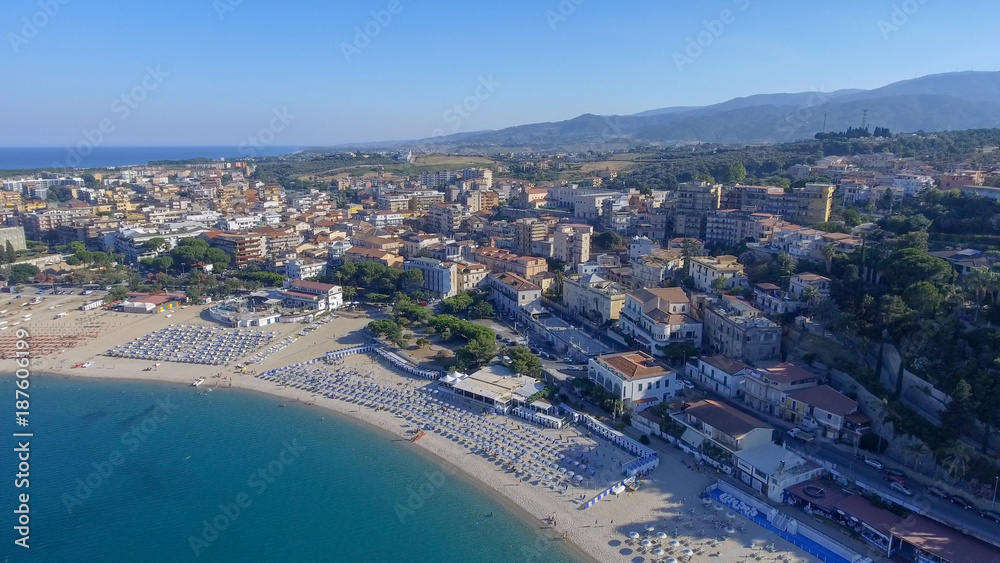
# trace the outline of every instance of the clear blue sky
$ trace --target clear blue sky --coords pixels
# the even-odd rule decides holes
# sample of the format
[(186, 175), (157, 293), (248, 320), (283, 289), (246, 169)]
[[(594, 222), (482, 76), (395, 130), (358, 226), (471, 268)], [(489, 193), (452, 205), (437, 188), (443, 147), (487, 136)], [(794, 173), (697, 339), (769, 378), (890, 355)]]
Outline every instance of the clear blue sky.
[[(388, 9), (389, 0), (324, 1), (172, 0), (166, 2), (42, 0), (61, 5), (53, 17), (43, 17), (38, 0), (8, 0), (0, 4), (0, 22), (7, 41), (0, 48), (4, 82), (0, 95), (0, 146), (67, 146), (80, 140), (82, 130), (97, 128), (103, 118), (113, 125), (104, 145), (237, 145), (271, 124), (275, 108), (295, 115), (270, 143), (300, 146), (408, 138), (571, 118), (583, 113), (626, 114), (672, 105), (702, 105), (757, 93), (869, 88), (921, 75), (962, 70), (999, 70), (996, 1), (886, 0), (842, 0), (836, 3), (775, 0), (649, 1), (563, 0), (565, 20), (550, 17), (561, 12), (558, 0), (481, 0), (473, 2), (398, 1), (402, 9), (348, 62), (341, 45), (354, 42), (356, 27), (376, 29), (371, 12)], [(733, 10), (730, 21), (694, 61), (679, 71), (673, 57), (725, 9)], [(148, 66), (167, 73), (151, 92), (124, 116), (123, 105), (114, 101), (142, 84)], [(498, 85), (465, 117), (447, 111), (476, 93), (481, 80), (491, 77)], [(879, 20), (890, 21), (894, 4), (912, 12), (897, 30), (880, 31)], [(25, 17), (44, 23), (32, 37), (19, 41)]]

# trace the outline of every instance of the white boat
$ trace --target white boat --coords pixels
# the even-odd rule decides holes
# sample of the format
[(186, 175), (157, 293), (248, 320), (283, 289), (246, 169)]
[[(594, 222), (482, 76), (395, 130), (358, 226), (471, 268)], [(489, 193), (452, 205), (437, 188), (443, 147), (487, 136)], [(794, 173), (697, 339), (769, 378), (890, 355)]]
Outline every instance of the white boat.
[(196, 381), (192, 383), (192, 386), (197, 387), (201, 385), (205, 382), (205, 378), (203, 377), (196, 380)]

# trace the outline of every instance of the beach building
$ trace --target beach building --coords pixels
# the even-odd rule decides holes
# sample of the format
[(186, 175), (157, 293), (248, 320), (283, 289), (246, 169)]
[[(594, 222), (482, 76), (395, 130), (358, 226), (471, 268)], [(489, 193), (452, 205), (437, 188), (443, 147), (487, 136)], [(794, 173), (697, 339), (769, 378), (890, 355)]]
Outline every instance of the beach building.
[(142, 293), (130, 292), (125, 300), (119, 305), (121, 312), (128, 313), (140, 313), (153, 314), (171, 310), (178, 307), (187, 301), (186, 296), (177, 294), (162, 294), (154, 295), (146, 293)]
[(441, 387), (459, 396), (465, 397), (484, 404), (501, 414), (508, 414), (516, 407), (530, 404), (530, 397), (544, 389), (544, 385), (533, 378), (524, 376), (517, 376), (513, 371), (499, 364), (490, 364), (471, 374), (455, 373), (448, 374), (439, 380)]
[(281, 292), (283, 302), (289, 308), (303, 308), (314, 311), (323, 312), (338, 309), (343, 306), (343, 295), (341, 286), (310, 281), (289, 279), (285, 283), (285, 290)]
[(723, 402), (714, 400), (702, 400), (686, 406), (682, 411), (671, 415), (674, 420), (686, 427), (679, 440), (693, 451), (701, 451), (717, 462), (730, 466), (735, 466), (737, 452), (772, 443), (774, 427)]
[(816, 478), (822, 474), (823, 468), (805, 459), (781, 445), (766, 443), (736, 453), (736, 464), (739, 480), (776, 502), (782, 502), (784, 493), (788, 487)]
[(668, 402), (674, 398), (678, 388), (677, 373), (662, 365), (651, 356), (639, 351), (628, 352), (598, 356), (589, 360), (588, 367), (588, 378), (602, 387), (617, 398), (623, 399), (631, 410), (641, 411), (663, 402)]

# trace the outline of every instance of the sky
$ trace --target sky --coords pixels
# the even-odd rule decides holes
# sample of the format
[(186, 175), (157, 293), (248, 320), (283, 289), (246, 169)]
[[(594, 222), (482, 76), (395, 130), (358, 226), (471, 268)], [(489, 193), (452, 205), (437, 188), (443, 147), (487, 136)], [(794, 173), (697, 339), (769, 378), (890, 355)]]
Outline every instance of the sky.
[(628, 114), (669, 106), (705, 105), (752, 94), (876, 87), (922, 75), (965, 70), (1000, 70), (1000, 35), (994, 31), (999, 9), (993, 0), (841, 0), (837, 2), (804, 2), (792, 0), (623, 0), (478, 0), (472, 3), (423, 0), (282, 0), (173, 0), (166, 2), (55, 0), (7, 0), (0, 5), (0, 28), (6, 39), (0, 46), (0, 146), (71, 146), (87, 138), (108, 146), (236, 146), (248, 143), (281, 146), (310, 146), (417, 138), (571, 118), (585, 113)]

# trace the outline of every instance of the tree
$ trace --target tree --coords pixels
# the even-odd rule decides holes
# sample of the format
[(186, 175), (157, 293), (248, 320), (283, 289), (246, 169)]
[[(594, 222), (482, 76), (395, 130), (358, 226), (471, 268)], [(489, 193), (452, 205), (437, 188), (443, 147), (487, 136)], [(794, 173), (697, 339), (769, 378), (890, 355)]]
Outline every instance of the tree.
[(742, 162), (736, 161), (730, 164), (727, 169), (727, 180), (734, 184), (742, 182), (747, 177), (747, 172)]
[(832, 244), (829, 244), (822, 247), (821, 249), (825, 262), (827, 275), (832, 271), (833, 260), (837, 253), (836, 247)]
[(816, 303), (820, 296), (819, 291), (815, 287), (809, 286), (804, 290), (800, 296), (800, 301), (801, 301), (810, 305)]
[(938, 286), (950, 283), (954, 280), (955, 274), (951, 265), (945, 260), (930, 256), (926, 252), (912, 248), (895, 251), (879, 263), (879, 269), (887, 283), (894, 289), (901, 289), (919, 281), (927, 281)]
[(205, 252), (204, 257), (205, 261), (212, 264), (214, 272), (221, 272), (227, 269), (231, 261), (230, 256), (223, 250), (216, 248), (208, 248)]
[(540, 377), (542, 368), (540, 359), (527, 348), (520, 346), (514, 346), (507, 349), (506, 356), (510, 358), (509, 364), (511, 369), (519, 374), (535, 378)]
[(425, 337), (422, 337), (417, 339), (415, 343), (418, 347), (419, 348), (423, 348), (429, 346), (430, 342), (430, 340)]
[(959, 380), (951, 394), (951, 400), (941, 415), (941, 430), (944, 435), (956, 437), (962, 436), (972, 423), (975, 417), (976, 406), (971, 385), (964, 378)]
[(442, 305), (446, 312), (450, 314), (456, 314), (465, 312), (469, 307), (473, 305), (473, 298), (466, 292), (462, 292), (450, 298), (443, 300)]
[(964, 476), (967, 465), (970, 459), (970, 453), (959, 440), (954, 440), (947, 445), (941, 452), (941, 458), (944, 462), (944, 466), (947, 472), (953, 479), (957, 477)]
[(495, 311), (492, 305), (487, 300), (481, 300), (473, 306), (469, 313), (469, 317), (473, 319), (493, 318), (495, 315)]
[(15, 284), (21, 284), (29, 282), (37, 276), (40, 272), (39, 268), (32, 264), (15, 264), (9, 268), (9, 281)]
[(165, 239), (161, 237), (153, 237), (148, 240), (144, 242), (141, 246), (145, 251), (150, 252), (158, 253), (164, 249), (167, 244)]
[(966, 286), (974, 292), (976, 304), (975, 311), (975, 319), (978, 320), (978, 316), (982, 306), (982, 301), (985, 296), (996, 291), (1000, 277), (997, 273), (986, 267), (979, 267), (970, 270), (963, 279)]
[(942, 296), (940, 291), (930, 282), (922, 281), (913, 284), (906, 288), (903, 293), (902, 298), (906, 305), (915, 311), (923, 317), (929, 318), (933, 318), (942, 301)]
[(123, 300), (127, 298), (127, 294), (128, 292), (126, 288), (122, 286), (115, 286), (109, 290), (105, 298), (105, 303), (110, 303)]

